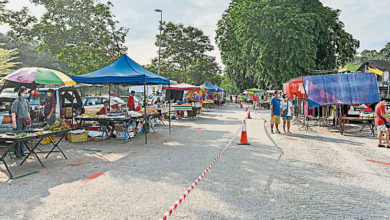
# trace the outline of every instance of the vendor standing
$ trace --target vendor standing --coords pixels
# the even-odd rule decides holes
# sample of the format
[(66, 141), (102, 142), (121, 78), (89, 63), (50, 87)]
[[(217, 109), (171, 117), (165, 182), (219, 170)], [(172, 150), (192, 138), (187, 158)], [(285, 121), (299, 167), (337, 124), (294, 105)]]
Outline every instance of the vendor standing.
[(49, 89), (47, 95), (47, 97), (43, 103), (42, 100), (40, 96), (39, 97), (39, 102), (41, 103), (39, 104), (44, 106), (44, 118), (51, 127), (54, 123), (56, 119), (55, 112), (56, 105), (57, 103), (56, 98), (52, 89)]
[(136, 109), (134, 99), (135, 91), (131, 91), (131, 93), (127, 100), (127, 106), (129, 109), (130, 110), (136, 111), (134, 110)]
[[(18, 95), (18, 99), (17, 99), (13, 102), (11, 110), (12, 116), (13, 127), (15, 131), (19, 131), (17, 132), (28, 130), (28, 127), (31, 126), (31, 119), (29, 111), (29, 103), (27, 100), (28, 96), (29, 98), (28, 92), (26, 87), (22, 86), (19, 88)], [(15, 147), (16, 148), (14, 154), (19, 158), (25, 157), (24, 152), (24, 143), (17, 143)]]

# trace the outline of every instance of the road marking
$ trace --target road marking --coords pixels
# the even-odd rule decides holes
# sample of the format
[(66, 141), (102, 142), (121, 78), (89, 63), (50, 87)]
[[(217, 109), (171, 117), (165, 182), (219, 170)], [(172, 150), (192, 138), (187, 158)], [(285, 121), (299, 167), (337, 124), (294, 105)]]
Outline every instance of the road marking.
[(390, 165), (390, 163), (388, 163), (377, 161), (366, 159), (366, 161), (370, 162), (377, 163), (385, 165)]
[(188, 195), (195, 187), (200, 181), (209, 171), (222, 155), (231, 144), (238, 135), (242, 128), (242, 125), (236, 132), (235, 134), (228, 143), (222, 151), (212, 162), (202, 173), (187, 189), (182, 195), (179, 199), (176, 200), (174, 204), (170, 207), (166, 213), (164, 213), (160, 220), (164, 220), (168, 219), (169, 215), (170, 217), (176, 209), (185, 199)]
[(86, 182), (94, 179), (102, 175), (104, 175), (104, 172), (97, 172), (99, 173), (95, 173), (93, 174), (89, 177), (83, 180), (82, 182)]

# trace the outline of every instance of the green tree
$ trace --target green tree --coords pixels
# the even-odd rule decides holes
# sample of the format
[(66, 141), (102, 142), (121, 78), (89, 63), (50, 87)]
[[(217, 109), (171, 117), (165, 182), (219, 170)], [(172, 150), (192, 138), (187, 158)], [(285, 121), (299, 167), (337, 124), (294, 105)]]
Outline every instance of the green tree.
[(68, 63), (71, 69), (71, 74), (81, 74), (95, 70), (107, 64), (127, 51), (125, 44), (125, 39), (128, 29), (121, 27), (117, 27), (118, 23), (111, 11), (113, 4), (109, 1), (105, 4), (95, 0), (30, 0), (36, 4), (43, 5), (46, 9), (46, 11), (39, 21), (28, 15), (29, 13), (27, 9), (18, 12), (14, 12), (7, 21), (12, 29), (8, 34), (15, 40), (23, 40), (27, 41), (36, 40), (39, 42), (38, 50), (46, 51), (50, 54), (56, 56), (57, 60)]
[(1, 46), (5, 45), (0, 43), (0, 76), (4, 76), (11, 72), (14, 66), (15, 66), (19, 63), (13, 61), (17, 58), (18, 51), (15, 49), (9, 50), (7, 49), (1, 48)]
[(221, 80), (220, 87), (224, 89), (230, 93), (235, 93), (239, 91), (237, 90), (236, 90), (230, 82), (228, 77), (226, 74), (220, 77), (222, 78)]
[(361, 52), (360, 55), (363, 61), (364, 60), (390, 60), (390, 42), (386, 44), (384, 48), (383, 47), (380, 51), (374, 50), (368, 50), (366, 49)]
[(380, 54), (381, 54), (383, 59), (386, 60), (390, 61), (390, 42), (388, 43), (387, 43), (385, 47), (382, 49), (381, 48)]
[(344, 64), (353, 58), (360, 43), (343, 29), (343, 24), (338, 19), (340, 11), (324, 7), (319, 0), (289, 0), (281, 1), (261, 0), (257, 1), (245, 0), (233, 0), (218, 23), (216, 40), (221, 52), (222, 60), (226, 67), (225, 71), (234, 86), (239, 89), (244, 89), (255, 86), (263, 88), (281, 88), (282, 83), (294, 77), (308, 74), (314, 70), (325, 70), (334, 69), (339, 65)]
[(6, 22), (6, 19), (8, 15), (8, 11), (5, 8), (5, 6), (8, 2), (8, 0), (0, 0), (0, 25)]
[(196, 85), (200, 85), (207, 81), (214, 84), (220, 84), (222, 79), (221, 74), (222, 74), (221, 70), (219, 66), (216, 62), (215, 57), (209, 56), (204, 56), (198, 59), (197, 59), (193, 65), (191, 65), (188, 71), (188, 83)]
[(67, 74), (70, 70), (69, 66), (66, 63), (57, 61), (56, 57), (44, 51), (37, 51), (38, 42), (31, 41), (30, 43), (22, 42), (24, 41), (19, 41), (15, 42), (6, 36), (0, 33), (0, 44), (4, 44), (0, 47), (10, 50), (15, 49), (18, 51), (18, 56), (13, 60), (18, 63), (18, 64), (13, 67), (13, 70), (24, 67), (34, 67), (32, 66), (48, 68), (58, 70)]
[[(163, 31), (161, 37), (162, 38), (161, 45), (161, 73), (179, 82), (184, 82), (198, 84), (203, 83), (205, 79), (210, 80), (217, 77), (214, 76), (222, 73), (220, 68), (213, 57), (206, 55), (206, 53), (211, 51), (215, 48), (211, 44), (208, 36), (204, 35), (203, 31), (191, 26), (185, 26), (181, 24), (175, 24), (170, 22), (162, 25)], [(156, 37), (156, 46), (159, 46), (159, 34)], [(153, 62), (152, 66), (156, 66), (157, 58)]]

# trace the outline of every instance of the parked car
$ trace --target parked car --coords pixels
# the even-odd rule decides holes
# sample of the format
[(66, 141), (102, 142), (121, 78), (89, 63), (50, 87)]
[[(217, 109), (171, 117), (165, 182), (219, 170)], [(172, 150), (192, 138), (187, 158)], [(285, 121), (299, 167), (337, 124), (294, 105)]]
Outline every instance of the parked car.
[[(109, 98), (108, 96), (92, 96), (90, 97), (83, 97), (82, 100), (83, 105), (86, 113), (97, 113), (104, 106), (104, 102), (109, 100), (110, 98), (110, 104), (111, 108), (115, 108), (118, 107), (119, 109), (124, 108), (126, 108), (126, 101), (118, 97), (113, 97), (113, 96)], [(138, 98), (136, 96), (135, 98), (135, 105), (137, 106), (139, 102)]]
[[(57, 88), (51, 88), (55, 93), (57, 104), (55, 112), (57, 119), (62, 118), (70, 118), (72, 117), (66, 117), (66, 109), (71, 107), (74, 116), (81, 115), (84, 111), (82, 101), (78, 90), (83, 87), (76, 86), (76, 87), (65, 86)], [(32, 113), (30, 115), (38, 112), (37, 116), (32, 117), (32, 121), (38, 117), (41, 122), (43, 118), (43, 106), (41, 106), (37, 97), (32, 97), (30, 100), (30, 108), (32, 109)], [(37, 90), (43, 102), (47, 97), (47, 93), (50, 88), (39, 88)], [(72, 105), (72, 99), (73, 101), (73, 108)]]

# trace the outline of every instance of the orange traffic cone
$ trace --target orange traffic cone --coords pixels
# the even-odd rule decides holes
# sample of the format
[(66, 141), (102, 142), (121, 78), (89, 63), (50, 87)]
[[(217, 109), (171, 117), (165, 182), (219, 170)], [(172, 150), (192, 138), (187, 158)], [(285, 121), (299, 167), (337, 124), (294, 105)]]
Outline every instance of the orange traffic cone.
[(242, 131), (240, 142), (238, 145), (250, 145), (250, 143), (248, 143), (247, 134), (246, 123), (245, 119), (243, 122)]
[(248, 112), (248, 119), (252, 119), (250, 113), (250, 109)]

